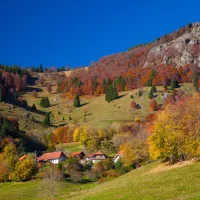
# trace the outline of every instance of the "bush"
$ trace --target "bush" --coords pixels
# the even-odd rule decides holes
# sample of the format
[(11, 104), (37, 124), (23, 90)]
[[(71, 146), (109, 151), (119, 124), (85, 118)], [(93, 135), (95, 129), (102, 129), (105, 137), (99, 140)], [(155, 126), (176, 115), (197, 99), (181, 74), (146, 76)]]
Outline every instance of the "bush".
[(113, 161), (111, 160), (113, 159), (108, 158), (108, 159), (100, 161), (100, 162), (95, 165), (95, 169), (96, 168), (102, 169), (99, 171), (106, 171), (112, 169), (113, 169), (114, 165)]
[(82, 179), (84, 175), (83, 172), (73, 169), (71, 170), (70, 171), (70, 177), (71, 179), (74, 183), (81, 182)]
[(123, 164), (121, 161), (122, 160), (118, 160), (115, 164), (115, 168), (116, 170), (120, 170), (122, 168)]
[(102, 173), (102, 176), (105, 177), (111, 177), (116, 178), (120, 176), (121, 174), (116, 170), (113, 169), (106, 171)]

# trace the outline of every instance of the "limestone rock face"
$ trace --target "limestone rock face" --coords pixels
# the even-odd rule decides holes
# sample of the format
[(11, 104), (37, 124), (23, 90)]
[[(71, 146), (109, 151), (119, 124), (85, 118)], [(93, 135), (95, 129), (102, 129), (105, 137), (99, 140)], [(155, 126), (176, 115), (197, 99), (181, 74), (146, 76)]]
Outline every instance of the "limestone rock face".
[(187, 64), (197, 64), (200, 68), (200, 53), (195, 53), (195, 48), (199, 45), (200, 47), (200, 23), (198, 22), (199, 23), (194, 23), (190, 32), (187, 32), (182, 35), (176, 39), (164, 44), (161, 44), (157, 46), (152, 48), (149, 52), (147, 56), (147, 60), (144, 65), (144, 67), (153, 65), (158, 64), (172, 64), (176, 66), (176, 67), (183, 66)]

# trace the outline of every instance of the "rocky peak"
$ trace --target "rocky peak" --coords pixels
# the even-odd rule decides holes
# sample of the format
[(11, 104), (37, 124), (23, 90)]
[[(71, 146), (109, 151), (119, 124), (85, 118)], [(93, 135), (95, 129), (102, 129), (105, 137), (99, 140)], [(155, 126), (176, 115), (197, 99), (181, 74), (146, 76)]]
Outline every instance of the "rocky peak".
[(192, 24), (192, 28), (176, 39), (166, 43), (158, 45), (158, 46), (152, 48), (149, 52), (147, 56), (147, 60), (145, 64), (144, 63), (144, 67), (151, 66), (157, 64), (172, 64), (176, 66), (176, 67), (183, 66), (187, 64), (197, 64), (200, 68), (200, 23), (198, 22)]

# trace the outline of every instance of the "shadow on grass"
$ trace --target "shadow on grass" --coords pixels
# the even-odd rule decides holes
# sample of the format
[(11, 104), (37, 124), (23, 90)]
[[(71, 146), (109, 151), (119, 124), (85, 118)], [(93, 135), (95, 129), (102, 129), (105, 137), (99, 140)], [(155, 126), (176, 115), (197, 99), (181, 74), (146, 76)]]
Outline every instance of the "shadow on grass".
[[(96, 182), (89, 179), (83, 179), (79, 182), (78, 183), (80, 184), (84, 184)], [(69, 178), (65, 178), (65, 182), (74, 184), (78, 184), (76, 183), (78, 182), (75, 182), (68, 177)]]
[(124, 95), (119, 95), (117, 99), (119, 99), (125, 96), (127, 96), (127, 94), (122, 94)]
[(59, 104), (51, 104), (50, 107), (54, 107), (55, 106)]
[(34, 91), (38, 92), (42, 92), (43, 90), (39, 88), (35, 87), (30, 87), (26, 88), (26, 89), (27, 90), (19, 92), (19, 95), (22, 95), (33, 92)]
[(84, 102), (79, 106), (81, 107), (86, 105), (90, 103), (88, 102)]
[(44, 115), (46, 114), (46, 112), (41, 110), (35, 110), (31, 109), (31, 107), (30, 106), (26, 106), (18, 104), (16, 101), (7, 100), (9, 101), (5, 101), (5, 103), (8, 103), (17, 107), (22, 108), (27, 111), (37, 114)]

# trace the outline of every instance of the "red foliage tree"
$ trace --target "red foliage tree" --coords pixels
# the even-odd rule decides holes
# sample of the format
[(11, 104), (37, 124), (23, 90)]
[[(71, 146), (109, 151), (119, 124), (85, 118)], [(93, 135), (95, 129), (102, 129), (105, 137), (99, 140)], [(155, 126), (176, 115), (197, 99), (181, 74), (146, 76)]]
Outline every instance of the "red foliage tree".
[(150, 108), (154, 111), (158, 110), (159, 109), (159, 105), (157, 103), (155, 99), (151, 99), (150, 103), (149, 104)]
[(133, 109), (137, 108), (137, 105), (135, 101), (131, 101), (130, 104), (130, 108)]

